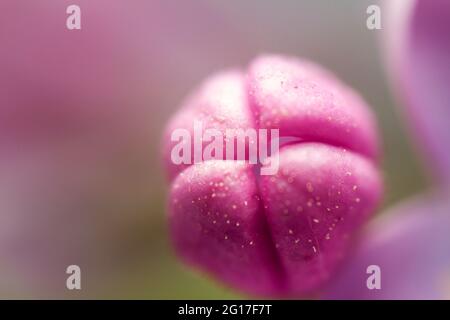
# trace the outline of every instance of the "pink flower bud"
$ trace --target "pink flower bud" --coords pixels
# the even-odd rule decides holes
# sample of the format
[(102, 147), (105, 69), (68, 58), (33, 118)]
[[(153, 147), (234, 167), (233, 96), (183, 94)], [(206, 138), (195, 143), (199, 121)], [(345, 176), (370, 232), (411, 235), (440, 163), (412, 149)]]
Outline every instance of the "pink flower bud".
[[(187, 262), (217, 277), (228, 285), (252, 294), (275, 296), (298, 295), (314, 292), (329, 279), (344, 256), (354, 233), (372, 212), (380, 199), (382, 186), (376, 163), (378, 152), (377, 132), (373, 116), (365, 102), (353, 91), (324, 69), (310, 62), (279, 56), (264, 56), (253, 61), (246, 73), (235, 71), (222, 73), (206, 81), (169, 123), (163, 144), (164, 159), (171, 186), (169, 201), (169, 219), (174, 245), (180, 256)], [(195, 121), (201, 122), (204, 129), (216, 129), (223, 134), (223, 145), (230, 141), (226, 129), (278, 129), (280, 136), (280, 151), (269, 153), (268, 161), (251, 164), (250, 152), (252, 141), (246, 141), (246, 157), (215, 159), (196, 163), (174, 164), (172, 157), (176, 142), (172, 141), (174, 130), (184, 129), (193, 137)], [(269, 175), (260, 174), (276, 157), (279, 163), (278, 170)], [(191, 141), (186, 144), (192, 149), (200, 146)], [(204, 140), (199, 144), (203, 151), (209, 143)]]

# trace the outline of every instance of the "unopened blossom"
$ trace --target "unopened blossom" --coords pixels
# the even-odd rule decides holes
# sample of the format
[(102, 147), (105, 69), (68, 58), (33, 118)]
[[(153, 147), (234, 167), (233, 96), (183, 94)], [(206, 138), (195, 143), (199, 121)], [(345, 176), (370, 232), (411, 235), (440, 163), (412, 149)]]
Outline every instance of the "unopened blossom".
[[(379, 151), (375, 121), (369, 108), (360, 96), (323, 68), (311, 62), (285, 56), (270, 55), (260, 57), (251, 62), (247, 70), (233, 70), (220, 73), (206, 80), (193, 94), (168, 125), (163, 143), (163, 152), (171, 189), (169, 199), (169, 219), (173, 242), (178, 253), (185, 261), (213, 275), (227, 285), (249, 293), (274, 296), (300, 295), (312, 292), (327, 282), (344, 256), (354, 233), (371, 214), (380, 200), (381, 184), (377, 163)], [(176, 143), (171, 140), (171, 132), (180, 128), (192, 131), (194, 121), (201, 121), (205, 127), (223, 131), (229, 128), (279, 129), (281, 140), (288, 139), (289, 143), (282, 143), (279, 152), (270, 156), (279, 158), (279, 169), (274, 175), (260, 175), (260, 168), (249, 163), (248, 159), (216, 159), (190, 165), (173, 164), (171, 153)]]

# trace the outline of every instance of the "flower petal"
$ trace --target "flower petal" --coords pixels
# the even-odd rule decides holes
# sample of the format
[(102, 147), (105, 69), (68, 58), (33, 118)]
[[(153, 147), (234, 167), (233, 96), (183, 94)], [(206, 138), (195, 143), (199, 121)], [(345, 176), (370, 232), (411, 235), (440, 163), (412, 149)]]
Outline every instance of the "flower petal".
[(344, 149), (320, 143), (300, 143), (287, 146), (280, 150), (280, 170), (275, 176), (262, 176), (260, 183), (268, 224), (291, 292), (296, 293), (310, 291), (316, 288), (329, 279), (344, 256), (353, 233), (367, 218), (373, 211), (381, 196), (381, 183), (377, 169), (369, 160), (362, 156)]
[[(326, 290), (324, 296), (329, 299), (448, 299), (450, 295), (450, 199), (448, 191), (409, 200), (390, 210), (381, 216), (369, 226), (354, 254), (342, 267), (341, 271)], [(380, 267), (381, 273), (381, 289), (369, 290), (366, 284), (368, 276), (366, 270), (369, 265), (376, 265)]]
[(417, 0), (415, 1), (388, 1), (387, 13), (386, 34), (386, 53), (389, 71), (394, 81), (394, 86), (400, 98), (406, 114), (411, 122), (413, 135), (419, 142), (425, 157), (430, 163), (429, 167), (433, 169), (437, 179), (442, 182), (450, 182), (450, 150), (445, 143), (450, 140), (449, 122), (450, 118), (450, 92), (448, 88), (450, 81), (450, 42), (448, 38), (450, 31), (450, 2), (445, 0)]

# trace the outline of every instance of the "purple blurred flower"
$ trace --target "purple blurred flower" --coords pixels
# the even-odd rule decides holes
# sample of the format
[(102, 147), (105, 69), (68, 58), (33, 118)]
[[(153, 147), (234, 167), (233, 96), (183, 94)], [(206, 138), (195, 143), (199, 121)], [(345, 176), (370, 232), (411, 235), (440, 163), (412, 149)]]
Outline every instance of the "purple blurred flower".
[[(329, 299), (339, 298), (364, 299), (450, 299), (450, 148), (446, 145), (450, 138), (449, 122), (450, 118), (450, 92), (448, 88), (450, 81), (450, 2), (443, 0), (421, 1), (390, 1), (387, 9), (389, 14), (386, 31), (388, 38), (386, 44), (388, 66), (405, 115), (411, 120), (413, 137), (419, 141), (425, 158), (436, 179), (436, 189), (430, 194), (408, 200), (385, 213), (368, 227), (354, 253), (347, 261), (334, 281), (325, 291), (324, 296)], [(369, 290), (366, 286), (366, 268), (370, 265), (378, 265), (381, 269), (381, 290)]]
[[(424, 196), (408, 201), (390, 209), (374, 221), (364, 232), (360, 244), (354, 253), (346, 261), (326, 292), (324, 298), (333, 299), (429, 299), (450, 298), (450, 192), (441, 190), (429, 195)], [(366, 285), (366, 280), (369, 276), (366, 272), (366, 268), (371, 265), (378, 265), (381, 270), (381, 290), (369, 290)]]
[(385, 24), (385, 36), (384, 40), (388, 71), (393, 79), (392, 83), (398, 97), (404, 113), (410, 122), (413, 138), (417, 140), (423, 152), (424, 158), (428, 161), (429, 169), (434, 173), (436, 180), (444, 184), (450, 182), (450, 149), (445, 145), (450, 139), (449, 121), (450, 117), (450, 92), (449, 88), (450, 80), (450, 43), (449, 39), (450, 27), (450, 2), (445, 0), (427, 0), (411, 1), (394, 0), (386, 2), (387, 20)]

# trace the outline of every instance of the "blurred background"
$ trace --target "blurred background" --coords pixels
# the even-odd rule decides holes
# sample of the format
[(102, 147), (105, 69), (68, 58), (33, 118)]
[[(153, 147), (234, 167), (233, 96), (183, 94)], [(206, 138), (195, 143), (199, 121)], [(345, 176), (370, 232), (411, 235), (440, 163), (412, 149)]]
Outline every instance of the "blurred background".
[[(386, 190), (382, 209), (426, 188), (427, 176), (392, 99), (380, 52), (381, 31), (366, 29), (366, 8), (378, 0), (317, 0), (313, 1), (291, 0), (278, 1), (262, 0), (230, 1), (208, 0), (170, 1), (78, 0), (2, 0), (0, 6), (0, 297), (77, 297), (100, 298), (246, 298), (180, 263), (170, 246), (165, 217), (165, 204), (168, 187), (161, 168), (160, 139), (165, 124), (187, 95), (206, 77), (215, 72), (234, 67), (245, 68), (251, 59), (262, 53), (279, 53), (311, 59), (331, 70), (340, 78), (361, 93), (372, 107), (378, 119), (384, 150), (383, 168)], [(82, 271), (82, 291), (65, 291), (65, 267), (71, 264), (79, 264)], [(66, 7), (75, 3), (81, 7), (81, 30), (66, 30)]]

